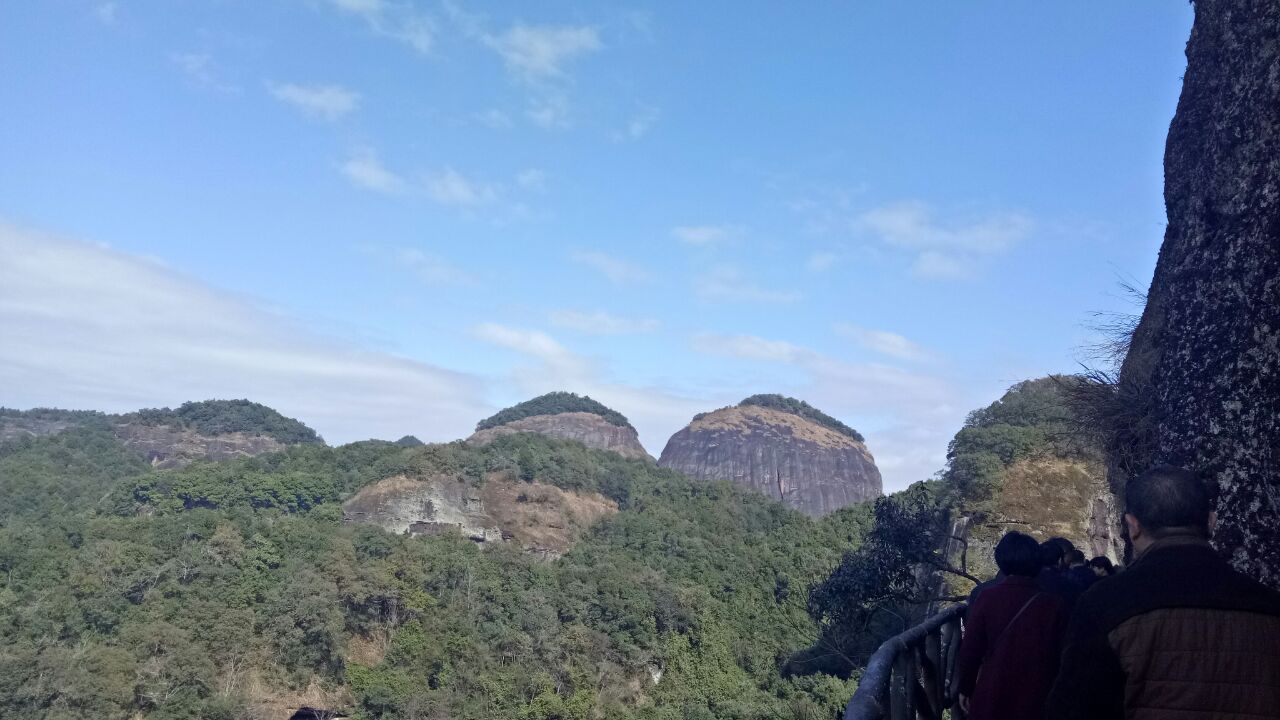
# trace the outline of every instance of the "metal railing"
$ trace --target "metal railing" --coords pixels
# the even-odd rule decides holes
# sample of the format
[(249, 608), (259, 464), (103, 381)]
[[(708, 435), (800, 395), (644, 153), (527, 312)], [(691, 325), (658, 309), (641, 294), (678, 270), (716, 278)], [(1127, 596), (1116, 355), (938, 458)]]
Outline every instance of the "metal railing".
[(959, 602), (883, 643), (870, 658), (853, 697), (846, 708), (844, 720), (942, 720), (944, 710), (951, 709), (951, 719), (962, 720), (964, 716), (957, 704), (956, 672), (962, 621), (967, 605)]

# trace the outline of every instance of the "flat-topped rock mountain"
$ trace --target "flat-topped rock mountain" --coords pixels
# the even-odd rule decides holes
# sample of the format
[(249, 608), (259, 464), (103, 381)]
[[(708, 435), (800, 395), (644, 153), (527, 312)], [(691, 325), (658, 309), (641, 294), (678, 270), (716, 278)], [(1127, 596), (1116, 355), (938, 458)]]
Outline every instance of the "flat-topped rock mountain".
[(323, 444), (323, 440), (309, 427), (266, 406), (246, 400), (210, 400), (185, 403), (178, 408), (146, 409), (124, 414), (46, 409), (23, 411), (0, 409), (0, 443), (79, 430), (106, 431), (157, 468), (181, 467), (197, 460), (221, 461), (279, 451), (293, 444)]
[(565, 392), (552, 392), (506, 409), (480, 422), (476, 431), (466, 442), (481, 445), (486, 444), (501, 436), (517, 433), (533, 433), (555, 438), (579, 442), (590, 448), (611, 451), (628, 458), (653, 459), (640, 443), (637, 432), (623, 415), (588, 397)]
[(860, 434), (803, 402), (777, 395), (761, 395), (746, 399), (740, 404), (700, 415), (668, 441), (658, 464), (702, 480), (726, 480), (761, 492), (811, 516), (822, 516), (845, 506), (878, 497), (882, 492), (881, 475)]

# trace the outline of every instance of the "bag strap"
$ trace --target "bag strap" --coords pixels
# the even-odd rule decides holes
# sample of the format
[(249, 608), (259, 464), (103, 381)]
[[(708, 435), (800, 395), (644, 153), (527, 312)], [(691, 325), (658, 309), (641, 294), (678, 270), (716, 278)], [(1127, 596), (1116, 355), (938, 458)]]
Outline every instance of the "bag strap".
[(1021, 616), (1040, 596), (1044, 595), (1044, 591), (1037, 591), (1031, 598), (1027, 600), (1005, 627), (992, 645), (987, 657), (992, 657), (1008, 635), (1010, 630)]

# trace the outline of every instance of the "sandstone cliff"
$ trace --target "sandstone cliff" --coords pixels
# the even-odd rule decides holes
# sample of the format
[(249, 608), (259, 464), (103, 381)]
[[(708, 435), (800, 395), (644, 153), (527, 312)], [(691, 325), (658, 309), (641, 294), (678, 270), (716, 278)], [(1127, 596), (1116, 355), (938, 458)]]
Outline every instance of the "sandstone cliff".
[(175, 411), (168, 408), (145, 410), (119, 415), (87, 411), (70, 411), (47, 409), (20, 411), (0, 409), (0, 443), (61, 433), (75, 428), (109, 432), (124, 445), (158, 468), (166, 469), (184, 466), (196, 460), (225, 460), (279, 451), (291, 444), (323, 442), (310, 428), (265, 406), (244, 400), (187, 402)]
[(584, 412), (574, 412), (551, 415), (540, 415), (523, 418), (503, 425), (478, 431), (467, 440), (471, 443), (483, 445), (500, 436), (524, 432), (535, 433), (559, 439), (577, 441), (591, 448), (612, 451), (629, 458), (653, 459), (640, 443), (635, 429), (629, 425), (625, 426), (613, 425), (595, 414)]
[(752, 488), (814, 517), (823, 515), (848, 505), (879, 497), (882, 490), (881, 475), (864, 443), (852, 434), (785, 410), (749, 404), (719, 410), (700, 416), (670, 439), (658, 463), (697, 479), (729, 481)]
[(594, 449), (608, 450), (629, 458), (653, 460), (640, 442), (636, 431), (622, 415), (587, 397), (565, 392), (554, 392), (538, 397), (504, 410), (480, 422), (476, 431), (466, 442), (481, 445), (486, 444), (501, 436), (516, 433), (535, 433), (554, 438), (575, 441)]
[(371, 523), (396, 534), (435, 535), (458, 533), (478, 543), (515, 542), (526, 551), (553, 559), (565, 553), (580, 533), (595, 522), (617, 511), (617, 504), (595, 493), (575, 493), (537, 482), (524, 482), (495, 473), (478, 487), (453, 477), (422, 479), (398, 476), (379, 481), (362, 489), (342, 505), (346, 522)]

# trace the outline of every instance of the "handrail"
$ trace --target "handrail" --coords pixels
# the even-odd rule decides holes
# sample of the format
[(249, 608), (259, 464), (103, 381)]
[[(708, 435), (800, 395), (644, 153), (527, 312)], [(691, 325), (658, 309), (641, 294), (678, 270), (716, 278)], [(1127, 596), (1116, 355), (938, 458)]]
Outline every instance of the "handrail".
[(966, 603), (957, 603), (883, 643), (870, 658), (844, 715), (845, 720), (917, 720), (942, 720), (944, 710), (950, 707), (953, 719), (960, 720), (965, 717), (956, 703), (955, 677), (962, 622), (967, 607)]

